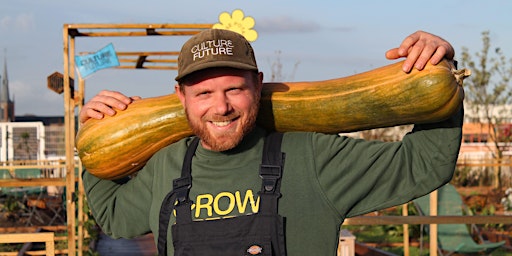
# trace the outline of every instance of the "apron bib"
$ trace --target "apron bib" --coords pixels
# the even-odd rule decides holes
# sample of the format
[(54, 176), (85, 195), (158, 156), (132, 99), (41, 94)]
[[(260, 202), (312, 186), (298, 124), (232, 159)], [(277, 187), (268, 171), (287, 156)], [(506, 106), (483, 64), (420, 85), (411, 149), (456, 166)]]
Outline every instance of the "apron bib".
[(262, 181), (261, 189), (258, 193), (260, 197), (259, 213), (216, 220), (200, 221), (192, 221), (191, 206), (193, 202), (189, 198), (189, 192), (192, 185), (191, 168), (192, 158), (199, 142), (198, 138), (194, 139), (188, 148), (185, 157), (181, 177), (173, 181), (173, 190), (166, 197), (163, 202), (160, 213), (160, 218), (158, 244), (159, 255), (167, 255), (167, 231), (169, 223), (169, 217), (173, 210), (173, 205), (176, 212), (176, 222), (172, 227), (172, 234), (175, 256), (194, 256), (198, 255), (219, 256), (236, 256), (265, 255), (282, 256), (286, 255), (284, 227), (284, 218), (278, 214), (278, 200), (280, 196), (280, 181), (284, 164), (284, 153), (280, 151), (282, 137), (282, 133), (271, 133), (265, 138), (260, 174)]

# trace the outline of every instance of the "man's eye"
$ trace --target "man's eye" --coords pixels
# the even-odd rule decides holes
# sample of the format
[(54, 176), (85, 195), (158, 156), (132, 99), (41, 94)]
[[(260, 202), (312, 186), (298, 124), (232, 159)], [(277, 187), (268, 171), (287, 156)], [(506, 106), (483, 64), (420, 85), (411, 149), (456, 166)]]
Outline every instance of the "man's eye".
[(229, 92), (233, 92), (234, 93), (242, 91), (241, 90), (241, 88), (233, 88), (229, 89)]

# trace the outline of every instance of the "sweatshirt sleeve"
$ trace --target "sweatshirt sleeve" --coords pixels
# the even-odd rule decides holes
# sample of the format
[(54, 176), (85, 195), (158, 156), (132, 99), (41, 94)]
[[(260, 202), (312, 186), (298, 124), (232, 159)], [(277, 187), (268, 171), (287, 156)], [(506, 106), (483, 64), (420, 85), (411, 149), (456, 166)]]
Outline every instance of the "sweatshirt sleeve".
[(460, 110), (446, 120), (436, 123), (418, 125), (399, 142), (389, 142), (371, 141), (335, 136), (313, 138), (313, 145), (317, 160), (316, 166), (318, 182), (330, 204), (336, 209), (341, 217), (351, 217), (405, 203), (413, 199), (427, 194), (443, 185), (451, 180), (455, 169), (462, 137), (463, 109), (461, 105)]
[(87, 202), (97, 223), (106, 234), (114, 238), (131, 238), (145, 234), (150, 231), (149, 222), (149, 212), (151, 201), (151, 181), (148, 175), (139, 175), (132, 179), (127, 178), (116, 180), (104, 180), (98, 178), (86, 171), (83, 172), (83, 182), (87, 198)]

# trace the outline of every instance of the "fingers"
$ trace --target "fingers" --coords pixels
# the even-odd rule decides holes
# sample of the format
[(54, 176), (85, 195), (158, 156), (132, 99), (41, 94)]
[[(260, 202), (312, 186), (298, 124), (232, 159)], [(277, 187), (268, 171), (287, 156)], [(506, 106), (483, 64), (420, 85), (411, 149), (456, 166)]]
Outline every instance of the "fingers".
[(398, 48), (394, 48), (389, 50), (388, 50), (385, 55), (387, 59), (393, 60), (396, 59), (403, 57), (398, 54)]
[[(90, 100), (93, 101), (93, 100), (103, 102), (113, 107), (120, 109), (122, 109), (132, 102), (132, 98), (125, 95), (119, 92), (115, 91), (102, 90), (95, 96)], [(141, 97), (135, 96), (133, 98), (139, 98)]]
[(405, 38), (399, 47), (390, 50), (386, 52), (386, 58), (391, 59), (397, 59), (402, 57), (406, 57), (402, 68), (404, 72), (409, 72), (414, 68), (421, 70), (426, 66), (429, 61), (434, 65), (440, 62), (444, 58), (452, 59), (454, 56), (454, 49), (448, 42), (441, 38), (432, 34), (422, 31), (418, 31)]
[[(104, 113), (105, 113), (109, 110), (103, 110), (101, 113), (99, 110), (95, 109), (90, 105), (84, 105), (84, 106), (80, 112), (79, 117), (79, 119), (80, 123), (84, 123), (88, 120), (92, 118), (95, 119), (101, 119), (104, 117)], [(109, 115), (112, 115), (116, 113), (114, 111), (113, 114), (112, 113)], [(102, 107), (97, 107), (100, 108)]]
[(423, 69), (424, 67), (430, 59), (434, 52), (436, 51), (437, 47), (433, 42), (429, 42), (424, 40), (419, 40), (409, 47), (409, 52), (406, 56), (406, 59), (403, 66), (403, 70), (406, 72), (410, 72), (413, 67), (419, 70)]
[(131, 102), (132, 102), (136, 100), (138, 100), (143, 99), (139, 96), (132, 96), (131, 98), (130, 96)]
[(125, 110), (130, 103), (135, 100), (142, 99), (137, 96), (132, 97), (128, 97), (118, 92), (114, 91), (108, 91), (104, 90), (99, 93), (83, 106), (81, 112), (80, 110), (79, 119), (80, 123), (83, 123), (92, 118), (95, 119), (102, 119), (106, 115), (110, 116), (114, 116), (117, 110)]

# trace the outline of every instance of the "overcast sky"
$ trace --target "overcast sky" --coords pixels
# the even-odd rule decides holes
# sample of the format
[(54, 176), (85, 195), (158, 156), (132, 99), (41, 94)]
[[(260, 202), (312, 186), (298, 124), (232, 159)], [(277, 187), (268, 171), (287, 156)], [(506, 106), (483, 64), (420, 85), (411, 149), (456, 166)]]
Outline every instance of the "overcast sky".
[[(424, 30), (441, 36), (451, 42), (458, 54), (464, 46), (472, 53), (481, 50), (481, 32), (489, 30), (493, 47), (500, 47), (508, 58), (512, 58), (512, 1), (504, 0), (474, 1), (470, 0), (392, 1), (364, 1), (318, 0), (314, 1), (286, 0), (191, 0), (184, 1), (164, 0), (100, 1), (96, 0), (80, 1), (58, 0), (0, 0), (0, 75), (3, 75), (4, 58), (7, 62), (11, 99), (15, 100), (17, 116), (30, 114), (52, 116), (59, 116), (64, 114), (63, 96), (47, 89), (47, 76), (56, 71), (63, 72), (62, 26), (69, 23), (217, 23), (220, 13), (241, 9), (246, 15), (254, 18), (259, 38), (253, 43), (260, 68), (269, 78), (271, 73), (271, 64), (279, 57), (283, 65), (282, 73), (284, 81), (305, 81), (329, 79), (355, 74), (392, 63), (384, 58), (385, 51), (398, 45), (408, 35), (417, 30)], [(102, 89), (118, 90), (128, 95), (151, 97), (173, 92), (175, 71), (129, 70), (108, 69), (99, 71), (86, 79), (86, 100)], [(181, 41), (160, 42), (154, 45), (134, 39), (119, 43), (109, 39), (101, 40), (78, 38), (77, 49), (83, 48), (88, 51), (96, 51), (113, 41), (116, 50), (175, 51), (181, 47)]]

